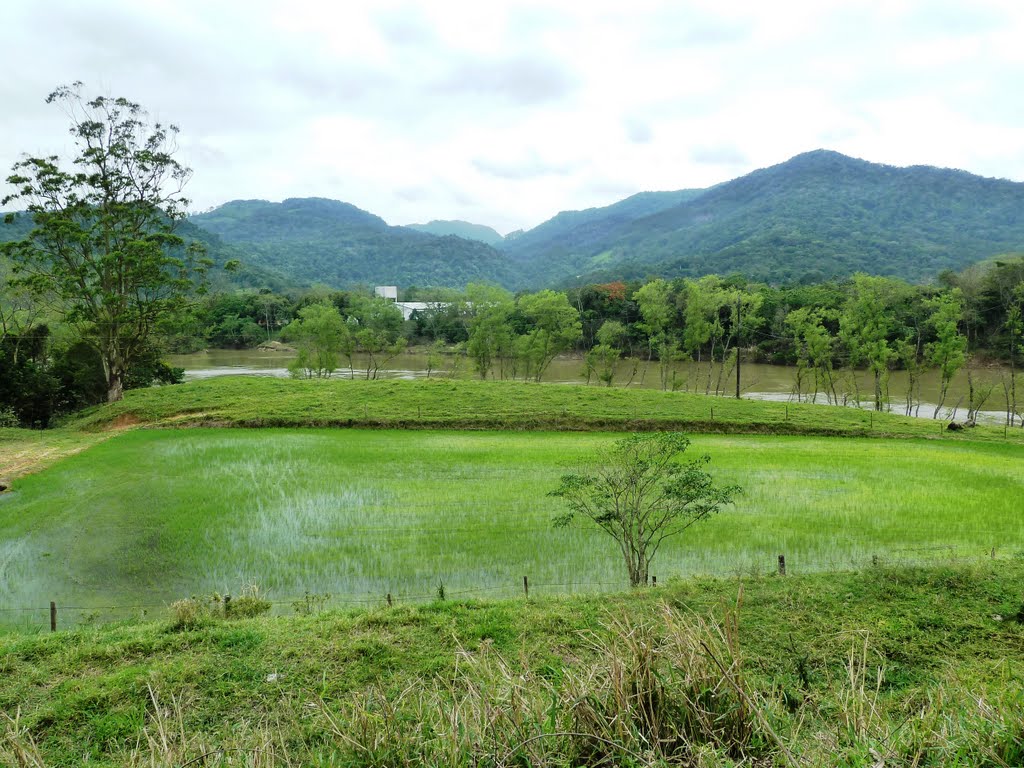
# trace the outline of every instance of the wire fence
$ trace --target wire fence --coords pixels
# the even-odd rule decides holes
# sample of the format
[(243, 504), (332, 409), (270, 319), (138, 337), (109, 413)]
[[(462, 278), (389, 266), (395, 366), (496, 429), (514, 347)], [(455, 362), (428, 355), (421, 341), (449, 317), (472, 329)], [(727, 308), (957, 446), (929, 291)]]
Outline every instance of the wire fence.
[[(526, 576), (500, 584), (450, 587), (440, 580), (431, 588), (423, 586), (414, 590), (369, 590), (357, 593), (306, 593), (279, 599), (266, 599), (275, 615), (318, 613), (325, 610), (391, 608), (403, 605), (417, 605), (443, 600), (497, 600), (581, 596), (629, 590), (628, 580), (592, 581), (536, 582)], [(793, 559), (781, 554), (766, 562), (754, 563), (746, 561), (731, 568), (712, 568), (678, 574), (653, 574), (649, 586), (656, 589), (686, 579), (788, 577), (818, 573), (838, 573), (869, 569), (952, 565), (976, 565), (980, 563), (1024, 558), (1024, 551), (1010, 547), (982, 549), (977, 547), (963, 548), (941, 545), (925, 545), (882, 550), (877, 554), (828, 562)], [(0, 606), (0, 626), (24, 632), (45, 632), (124, 620), (153, 620), (169, 616), (173, 599), (119, 604), (65, 604), (54, 598), (48, 605)], [(232, 596), (211, 594), (195, 598), (201, 601), (219, 602), (222, 610)]]

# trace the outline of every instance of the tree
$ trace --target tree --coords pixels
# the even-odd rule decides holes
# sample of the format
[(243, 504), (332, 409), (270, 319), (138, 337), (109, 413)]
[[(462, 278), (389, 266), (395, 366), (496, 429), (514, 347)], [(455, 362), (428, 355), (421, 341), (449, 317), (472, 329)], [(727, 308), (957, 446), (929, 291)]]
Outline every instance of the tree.
[(945, 402), (952, 379), (966, 362), (967, 337), (960, 333), (959, 326), (964, 316), (964, 305), (960, 288), (955, 288), (925, 302), (926, 307), (932, 311), (927, 323), (935, 330), (936, 340), (924, 347), (928, 362), (940, 371), (941, 378), (940, 395), (932, 417), (936, 419)]
[(524, 295), (519, 299), (518, 308), (532, 325), (527, 334), (519, 339), (521, 352), (527, 367), (524, 376), (532, 375), (539, 382), (544, 372), (553, 359), (559, 354), (570, 349), (582, 337), (582, 326), (577, 309), (570, 304), (565, 294), (545, 289), (537, 293)]
[(309, 378), (329, 378), (338, 367), (339, 357), (352, 342), (352, 331), (333, 304), (325, 302), (306, 306), (299, 311), (298, 318), (292, 321), (282, 332), (283, 337), (295, 343), (298, 351), (297, 357), (288, 368), (293, 376)]
[(568, 525), (578, 516), (590, 520), (616, 541), (624, 559), (632, 586), (647, 584), (651, 562), (664, 541), (718, 512), (742, 491), (738, 486), (717, 486), (705, 468), (711, 459), (706, 455), (684, 462), (676, 461), (691, 445), (687, 437), (677, 433), (632, 434), (600, 452), (595, 462), (576, 473), (564, 475), (558, 488), (548, 495), (563, 499), (569, 511), (556, 517), (554, 523), (557, 528)]
[(184, 218), (188, 202), (181, 193), (192, 172), (174, 158), (176, 126), (150, 121), (143, 107), (124, 98), (99, 97), (85, 102), (80, 83), (56, 89), (46, 100), (64, 106), (77, 151), (67, 171), (57, 156), (25, 158), (15, 164), (7, 180), (16, 190), (0, 202), (24, 204), (35, 225), (23, 239), (0, 246), (14, 266), (13, 284), (30, 288), (36, 295), (52, 299), (57, 310), (100, 355), (106, 380), (108, 402), (121, 399), (126, 371), (150, 344), (158, 322), (184, 307), (194, 290), (193, 277), (204, 275), (209, 262), (200, 243), (187, 244), (174, 233), (175, 224)]
[(394, 303), (380, 297), (358, 296), (353, 299), (351, 308), (352, 314), (356, 321), (354, 336), (357, 350), (366, 355), (365, 379), (377, 379), (380, 369), (389, 361), (404, 351), (407, 345), (407, 339), (401, 335), (403, 320), (402, 313)]
[(662, 390), (668, 390), (670, 381), (671, 365), (678, 356), (679, 342), (668, 332), (674, 318), (675, 309), (672, 298), (670, 285), (664, 279), (656, 279), (646, 284), (636, 291), (634, 298), (638, 305), (643, 320), (636, 326), (648, 336), (648, 361), (657, 349), (659, 361), (659, 373)]
[(615, 368), (621, 356), (620, 346), (622, 341), (626, 336), (627, 330), (621, 322), (614, 320), (606, 320), (596, 334), (598, 343), (587, 352), (584, 357), (588, 379), (588, 384), (591, 373), (596, 373), (598, 379), (607, 386), (611, 387), (615, 374)]
[(885, 393), (890, 362), (897, 356), (888, 340), (892, 327), (896, 294), (900, 284), (888, 278), (857, 274), (853, 277), (851, 290), (840, 317), (840, 336), (848, 349), (851, 368), (864, 363), (873, 375), (873, 403), (875, 411), (882, 411), (886, 400)]
[(466, 288), (468, 323), (468, 334), (467, 353), (481, 379), (485, 379), (492, 368), (494, 361), (510, 351), (512, 341), (509, 319), (514, 307), (512, 296), (503, 288), (482, 284), (469, 284)]

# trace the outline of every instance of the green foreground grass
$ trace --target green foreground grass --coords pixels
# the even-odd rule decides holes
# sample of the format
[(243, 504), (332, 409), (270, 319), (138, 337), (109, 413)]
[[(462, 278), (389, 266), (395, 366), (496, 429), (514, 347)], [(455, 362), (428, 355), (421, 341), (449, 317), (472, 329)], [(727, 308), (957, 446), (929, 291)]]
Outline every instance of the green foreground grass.
[(169, 620), (83, 629), (51, 635), (0, 637), (0, 708), (8, 718), (0, 728), (0, 764), (29, 766), (465, 766), (674, 765), (701, 766), (1008, 766), (1024, 762), (1024, 616), (1021, 589), (1024, 560), (1017, 558), (979, 565), (922, 569), (871, 568), (846, 574), (684, 581), (615, 596), (547, 598), (486, 603), (438, 601), (422, 606), (244, 620), (209, 619), (190, 629), (175, 628)]
[[(536, 594), (606, 591), (625, 588), (625, 572), (613, 540), (593, 528), (552, 529), (560, 501), (546, 496), (564, 472), (618, 437), (614, 433), (273, 429), (150, 429), (125, 432), (21, 481), (0, 498), (0, 623), (28, 628), (46, 625), (50, 600), (60, 606), (62, 624), (140, 614), (187, 595), (236, 591), (255, 581), (284, 609), (307, 592), (331, 595), (334, 604), (379, 604), (389, 592), (396, 601), (429, 600), (442, 584), (449, 594), (502, 597), (518, 594), (527, 575)], [(858, 568), (877, 560), (887, 564), (999, 556), (1003, 558), (1024, 547), (1022, 446), (1001, 443), (746, 435), (695, 435), (691, 452), (710, 454), (717, 479), (746, 489), (735, 506), (666, 543), (653, 565), (658, 579), (690, 575), (756, 573), (775, 569), (777, 554), (786, 554), (790, 573)]]
[(637, 430), (666, 429), (695, 432), (830, 435), (889, 437), (928, 437), (955, 440), (998, 440), (1024, 444), (1024, 430), (980, 426), (957, 434), (947, 431), (943, 422), (861, 410), (857, 408), (744, 400), (651, 390), (491, 381), (422, 380), (416, 381), (382, 380), (373, 381), (329, 380), (298, 381), (253, 377), (223, 377), (184, 384), (127, 392), (122, 402), (100, 407), (78, 417), (71, 426), (85, 430), (121, 425), (276, 427), (328, 427), (591, 430)]

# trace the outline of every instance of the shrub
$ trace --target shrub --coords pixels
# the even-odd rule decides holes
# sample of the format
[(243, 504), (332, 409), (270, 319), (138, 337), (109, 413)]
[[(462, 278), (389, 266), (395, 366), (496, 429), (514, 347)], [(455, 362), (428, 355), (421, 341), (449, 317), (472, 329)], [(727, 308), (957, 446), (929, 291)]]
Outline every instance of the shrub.
[(173, 602), (169, 607), (171, 618), (171, 630), (190, 630), (204, 626), (210, 622), (212, 618), (211, 612), (207, 603), (199, 599), (193, 597)]

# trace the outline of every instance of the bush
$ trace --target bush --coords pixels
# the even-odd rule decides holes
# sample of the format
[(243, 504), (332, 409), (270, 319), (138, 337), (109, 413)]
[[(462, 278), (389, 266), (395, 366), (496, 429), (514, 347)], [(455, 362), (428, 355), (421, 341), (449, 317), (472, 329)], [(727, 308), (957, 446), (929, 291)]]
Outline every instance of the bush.
[(209, 624), (212, 618), (208, 603), (193, 597), (176, 601), (169, 606), (169, 610), (171, 617), (171, 629), (176, 631), (196, 629)]

